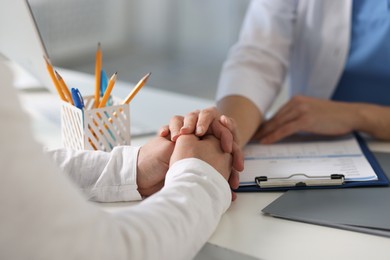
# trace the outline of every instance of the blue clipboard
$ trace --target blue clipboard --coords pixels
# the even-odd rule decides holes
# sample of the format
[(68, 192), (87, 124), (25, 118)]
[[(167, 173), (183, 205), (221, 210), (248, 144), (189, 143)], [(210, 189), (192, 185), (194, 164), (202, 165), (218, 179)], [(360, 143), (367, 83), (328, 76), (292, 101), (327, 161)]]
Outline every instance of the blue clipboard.
[(305, 189), (331, 189), (338, 188), (361, 187), (386, 186), (389, 186), (389, 181), (385, 173), (376, 159), (373, 153), (369, 149), (364, 139), (358, 134), (354, 133), (357, 140), (363, 153), (371, 165), (377, 176), (378, 180), (366, 181), (346, 181), (339, 185), (327, 185), (309, 186), (301, 185), (285, 187), (273, 187), (265, 188), (255, 184), (242, 186), (235, 190), (237, 192), (250, 192), (273, 191), (300, 190)]

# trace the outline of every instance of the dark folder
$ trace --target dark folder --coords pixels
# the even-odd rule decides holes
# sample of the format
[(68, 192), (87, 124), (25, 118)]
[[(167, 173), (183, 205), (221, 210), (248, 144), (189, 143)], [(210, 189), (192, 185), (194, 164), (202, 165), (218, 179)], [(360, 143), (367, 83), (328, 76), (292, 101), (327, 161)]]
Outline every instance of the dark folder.
[[(390, 187), (359, 187), (361, 188), (347, 189), (319, 190), (303, 190), (289, 191), (284, 194), (261, 211), (272, 216), (291, 220), (350, 230), (383, 236), (390, 237)], [(376, 156), (387, 173), (390, 177), (390, 153), (377, 153)]]
[(356, 138), (361, 149), (363, 153), (372, 167), (377, 176), (378, 180), (360, 181), (344, 181), (344, 177), (337, 174), (330, 175), (328, 180), (323, 180), (319, 181), (313, 180), (308, 180), (308, 182), (299, 182), (294, 185), (281, 186), (273, 187), (261, 187), (260, 184), (261, 178), (256, 179), (253, 185), (240, 186), (236, 191), (241, 192), (271, 191), (301, 190), (304, 189), (321, 189), (344, 188), (352, 187), (375, 186), (389, 186), (389, 181), (387, 177), (373, 154), (369, 149), (365, 141), (359, 134), (355, 134)]

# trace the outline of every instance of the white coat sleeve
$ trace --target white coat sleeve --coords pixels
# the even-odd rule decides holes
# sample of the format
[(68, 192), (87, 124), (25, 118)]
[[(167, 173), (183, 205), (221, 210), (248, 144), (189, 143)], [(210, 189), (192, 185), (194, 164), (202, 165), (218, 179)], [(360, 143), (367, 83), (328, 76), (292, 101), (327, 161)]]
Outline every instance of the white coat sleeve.
[(2, 123), (0, 129), (0, 163), (1, 167), (0, 198), (0, 259), (117, 259), (170, 259), (191, 259), (207, 240), (215, 229), (219, 220), (230, 204), (231, 194), (228, 184), (216, 170), (204, 162), (196, 159), (188, 159), (176, 162), (168, 172), (165, 187), (159, 192), (136, 205), (121, 208), (114, 213), (104, 212), (95, 204), (86, 200), (82, 193), (66, 175), (60, 173), (59, 168), (42, 152), (42, 148), (33, 139), (27, 117), (22, 111), (16, 97), (15, 92), (10, 86), (11, 81), (5, 72), (6, 68), (0, 64), (0, 84), (3, 100), (0, 104), (0, 119)]
[(139, 147), (123, 146), (117, 146), (110, 153), (101, 151), (77, 151), (69, 149), (59, 149), (46, 152), (60, 169), (69, 176), (72, 181), (80, 188), (89, 200), (101, 202), (108, 202), (127, 201), (140, 200), (141, 196), (137, 189), (136, 177), (137, 169), (137, 160)]
[(297, 4), (298, 0), (252, 0), (249, 7), (241, 29), (239, 40), (231, 49), (222, 69), (216, 97), (217, 101), (227, 96), (234, 95), (244, 96), (253, 102), (263, 114), (266, 113), (282, 86), (285, 79), (287, 68), (289, 64), (290, 54), (294, 33), (293, 33)]

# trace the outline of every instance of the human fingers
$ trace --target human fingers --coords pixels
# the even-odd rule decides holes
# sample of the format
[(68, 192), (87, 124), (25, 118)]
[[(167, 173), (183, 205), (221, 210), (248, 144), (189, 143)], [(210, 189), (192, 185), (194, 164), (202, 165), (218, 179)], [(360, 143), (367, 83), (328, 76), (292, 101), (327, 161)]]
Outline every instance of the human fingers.
[(296, 103), (300, 102), (300, 99), (295, 96), (294, 96), (279, 108), (273, 116), (273, 117), (277, 117), (281, 115), (282, 114), (284, 114), (292, 109), (296, 106)]
[(232, 154), (232, 166), (238, 171), (243, 171), (244, 169), (244, 159), (243, 152), (240, 146), (235, 142), (234, 142), (232, 133), (228, 129), (221, 125), (219, 121), (214, 120), (211, 126), (211, 128), (213, 132), (213, 136), (215, 136), (220, 142), (221, 148), (223, 152)]
[(244, 156), (243, 151), (240, 146), (239, 146), (235, 143), (233, 143), (232, 158), (232, 165), (235, 170), (240, 171), (240, 172), (244, 170)]
[(238, 128), (236, 123), (233, 119), (233, 118), (228, 117), (224, 115), (221, 115), (219, 120), (224, 126), (228, 128), (231, 133), (232, 133), (234, 142), (236, 142), (238, 146), (241, 146), (241, 142), (239, 137)]
[(287, 102), (280, 107), (273, 117), (274, 118), (278, 118), (282, 115), (287, 114), (288, 111), (297, 110), (295, 109), (301, 110), (309, 104), (313, 102), (315, 99), (310, 97), (299, 95), (295, 96), (294, 96)]
[(216, 138), (220, 140), (221, 149), (225, 152), (227, 153), (231, 153), (233, 158), (232, 159), (232, 164), (235, 169), (241, 172), (244, 168), (244, 159), (243, 152), (240, 146), (235, 142), (231, 131), (223, 126), (221, 125), (219, 121), (213, 121), (211, 127), (213, 134)]
[(200, 143), (206, 143), (206, 146), (201, 150), (202, 156), (203, 154), (203, 159), (216, 169), (226, 180), (229, 180), (231, 174), (232, 168), (232, 154), (223, 151), (220, 146), (220, 141), (213, 135), (205, 135), (200, 141)]
[(236, 193), (233, 190), (234, 190), (238, 189), (239, 185), (239, 172), (233, 169), (232, 168), (231, 174), (229, 178), (228, 182), (232, 190), (232, 196), (232, 201), (235, 201), (237, 197)]
[(209, 107), (211, 108), (207, 108), (200, 111), (196, 125), (195, 134), (198, 136), (203, 136), (208, 130), (212, 122), (219, 117), (219, 113), (216, 107)]
[(255, 133), (254, 139), (259, 140), (270, 134), (275, 131), (279, 128), (288, 123), (295, 120), (301, 116), (303, 112), (302, 110), (296, 109), (292, 109), (284, 113), (274, 117), (267, 121), (261, 126), (256, 134)]
[(244, 159), (243, 152), (241, 147), (241, 143), (239, 138), (238, 129), (235, 122), (232, 118), (222, 115), (219, 120), (225, 127), (229, 130), (233, 137), (232, 151), (233, 159), (233, 166), (236, 170), (241, 171), (244, 169)]
[(218, 120), (214, 119), (210, 124), (209, 130), (205, 133), (208, 134), (212, 134), (218, 138), (221, 142), (221, 146), (224, 151), (230, 153), (232, 152), (233, 142), (236, 142), (239, 147), (240, 145), (237, 128), (235, 123), (234, 120), (226, 116), (223, 115), (218, 118)]
[(236, 190), (239, 186), (239, 172), (234, 169), (232, 169), (230, 176), (228, 181), (231, 188), (231, 189)]
[(200, 110), (195, 110), (195, 111), (188, 113), (184, 118), (183, 125), (180, 130), (180, 134), (188, 134), (193, 133), (195, 132), (198, 119), (198, 116), (200, 112)]
[(182, 128), (184, 120), (184, 117), (182, 116), (177, 115), (172, 117), (169, 123), (169, 129), (171, 136), (171, 140), (175, 142), (180, 135), (180, 129)]
[(170, 132), (169, 127), (168, 125), (165, 125), (161, 127), (158, 132), (158, 136), (163, 137), (170, 139), (169, 136), (170, 136)]
[(295, 96), (289, 101), (281, 107), (271, 119), (263, 123), (252, 138), (254, 140), (261, 140), (261, 139), (275, 131), (282, 126), (310, 112), (311, 100), (304, 96)]
[(233, 149), (233, 136), (231, 132), (217, 120), (213, 120), (210, 126), (210, 131), (207, 132), (213, 135), (218, 139), (220, 140), (222, 150), (228, 153), (232, 153)]
[(236, 132), (235, 128), (235, 123), (231, 120), (225, 116), (221, 121), (225, 124), (223, 125), (220, 120), (214, 120), (211, 124), (209, 131), (207, 133), (214, 135), (218, 139), (220, 140), (222, 150), (227, 153), (231, 153), (233, 157), (233, 166), (236, 170), (241, 171), (244, 169), (244, 164), (243, 153), (241, 148), (239, 142), (234, 140), (234, 134), (238, 140), (237, 130)]
[(231, 191), (232, 197), (232, 201), (235, 201), (237, 198), (237, 194), (233, 191)]
[(279, 128), (272, 132), (262, 138), (260, 142), (263, 144), (269, 144), (274, 143), (282, 139), (300, 131), (304, 130), (304, 124), (300, 118), (299, 120), (294, 120), (286, 124), (279, 127)]

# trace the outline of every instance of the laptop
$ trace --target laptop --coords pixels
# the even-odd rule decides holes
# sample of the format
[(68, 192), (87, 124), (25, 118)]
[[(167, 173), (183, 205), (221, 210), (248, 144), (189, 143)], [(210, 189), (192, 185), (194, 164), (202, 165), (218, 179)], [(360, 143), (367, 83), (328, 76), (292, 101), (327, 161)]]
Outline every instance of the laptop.
[(43, 57), (48, 55), (44, 45), (35, 20), (33, 16), (31, 8), (27, 0), (1, 0), (6, 2), (0, 9), (0, 34), (2, 38), (0, 42), (0, 52), (9, 59), (17, 63), (32, 75), (46, 88), (51, 92), (56, 93), (55, 88), (47, 72), (45, 62)]

